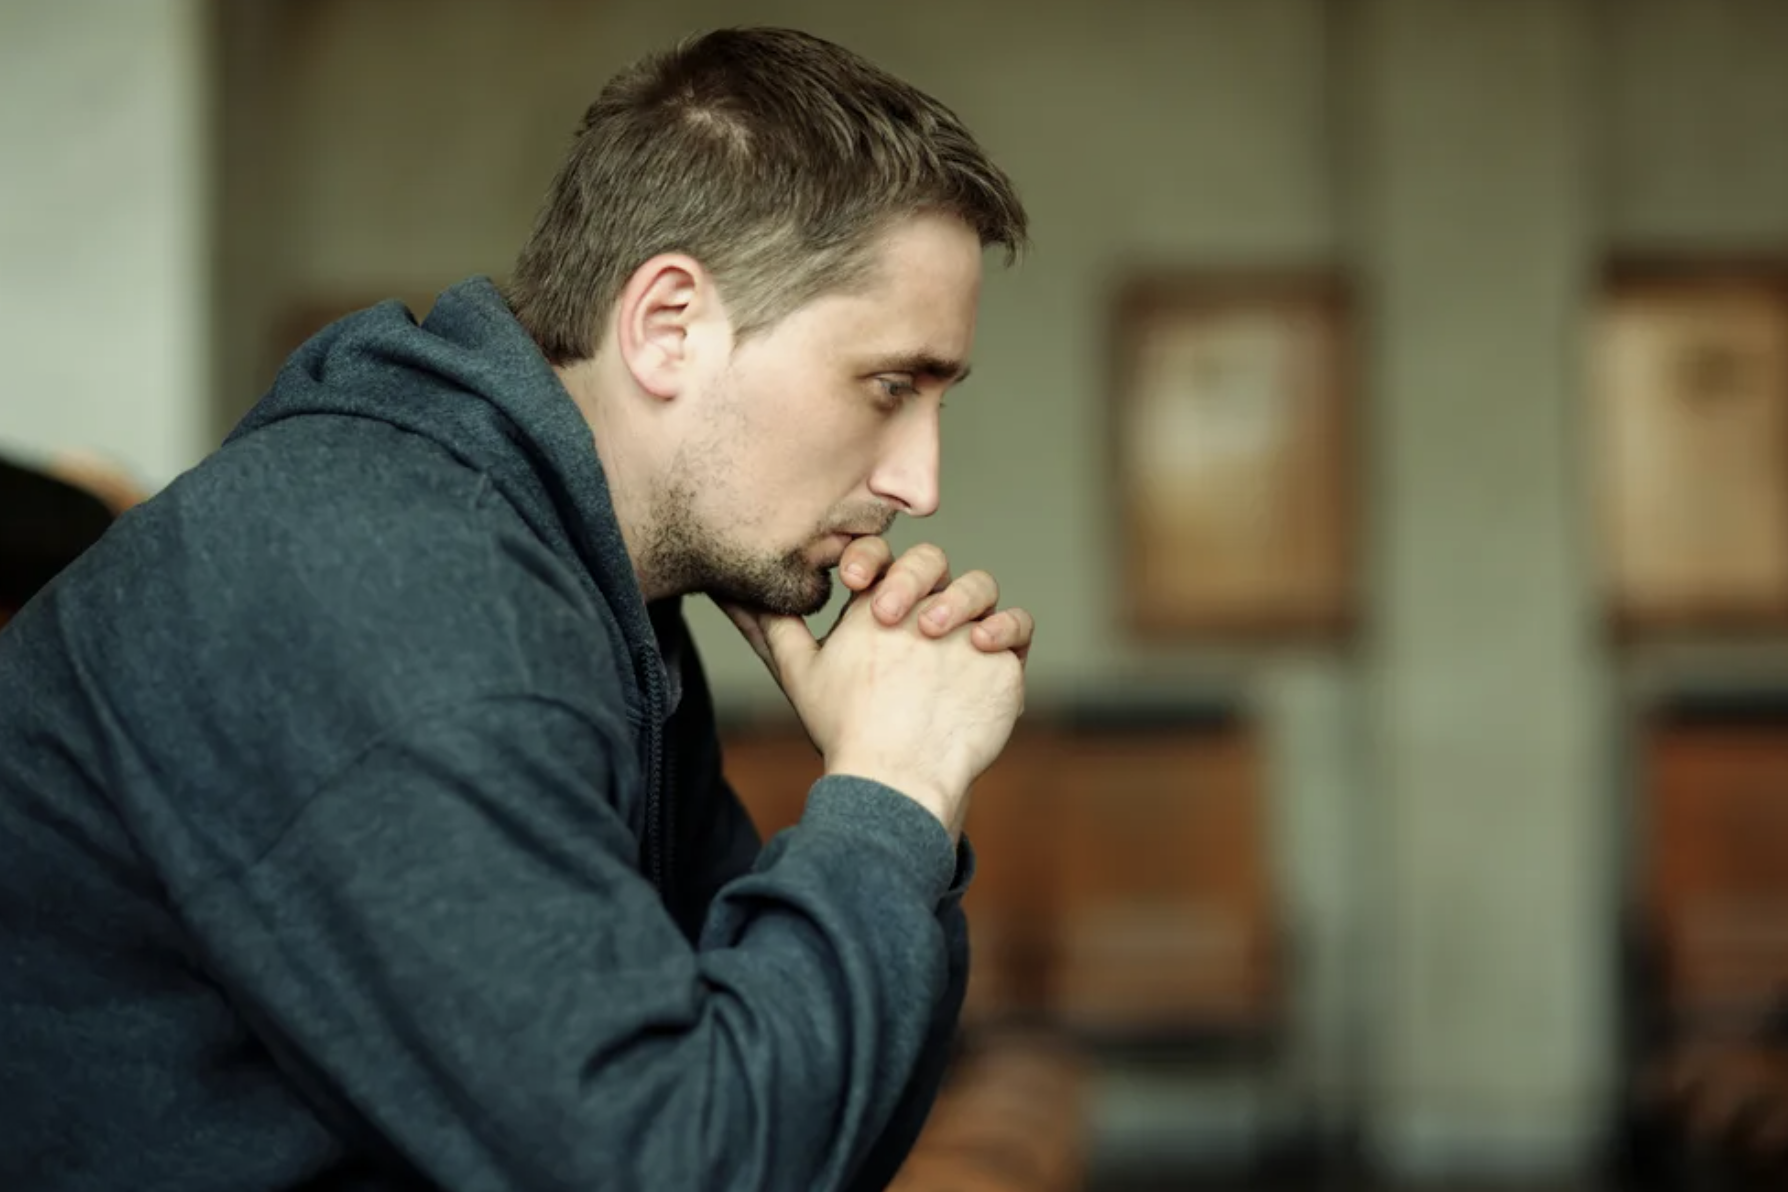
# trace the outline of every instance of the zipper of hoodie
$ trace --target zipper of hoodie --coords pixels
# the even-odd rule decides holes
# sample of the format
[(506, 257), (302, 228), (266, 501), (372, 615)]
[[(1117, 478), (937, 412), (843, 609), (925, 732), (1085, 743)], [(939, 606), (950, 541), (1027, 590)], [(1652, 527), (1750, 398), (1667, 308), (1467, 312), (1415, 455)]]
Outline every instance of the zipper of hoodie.
[(667, 896), (670, 892), (670, 885), (675, 852), (676, 800), (676, 751), (661, 746), (663, 761), (663, 776), (658, 803), (658, 866), (660, 878), (659, 889)]
[(661, 893), (666, 889), (665, 875), (667, 855), (663, 818), (664, 801), (661, 777), (663, 751), (661, 742), (654, 739), (651, 779), (652, 786), (649, 792), (647, 809), (648, 878)]
[(648, 877), (661, 894), (668, 893), (673, 852), (670, 829), (673, 814), (671, 794), (674, 788), (674, 758), (666, 745), (670, 716), (659, 722), (657, 716), (665, 701), (662, 682), (654, 669), (648, 669), (648, 695), (652, 752), (647, 809)]

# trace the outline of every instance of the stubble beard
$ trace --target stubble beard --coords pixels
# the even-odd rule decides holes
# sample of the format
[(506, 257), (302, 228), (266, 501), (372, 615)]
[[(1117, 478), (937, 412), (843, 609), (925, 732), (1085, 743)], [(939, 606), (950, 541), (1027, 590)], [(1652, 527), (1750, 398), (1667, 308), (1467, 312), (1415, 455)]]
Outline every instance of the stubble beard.
[(756, 554), (726, 539), (695, 516), (694, 485), (684, 474), (668, 482), (656, 503), (653, 537), (646, 551), (651, 572), (665, 588), (684, 593), (705, 593), (715, 599), (774, 614), (805, 617), (823, 610), (832, 595), (831, 567), (816, 566), (806, 557), (807, 547), (802, 545), (782, 554)]

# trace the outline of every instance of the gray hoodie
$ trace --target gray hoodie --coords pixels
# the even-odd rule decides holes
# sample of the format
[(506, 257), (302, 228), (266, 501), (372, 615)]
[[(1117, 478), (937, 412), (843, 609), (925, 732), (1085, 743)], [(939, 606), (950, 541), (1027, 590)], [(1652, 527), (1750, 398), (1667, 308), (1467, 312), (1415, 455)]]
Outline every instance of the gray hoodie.
[(920, 806), (878, 783), (829, 777), (812, 788), (803, 820), (762, 847), (721, 773), (713, 713), (678, 607), (644, 605), (623, 545), (588, 427), (491, 282), (474, 278), (445, 293), (420, 328), (396, 302), (350, 316), (305, 345), (223, 448), (119, 522), (0, 633), (0, 1187), (11, 1189), (674, 1189), (882, 1187), (905, 1155), (934, 1097), (963, 993), (968, 947), (959, 901), (974, 864)]

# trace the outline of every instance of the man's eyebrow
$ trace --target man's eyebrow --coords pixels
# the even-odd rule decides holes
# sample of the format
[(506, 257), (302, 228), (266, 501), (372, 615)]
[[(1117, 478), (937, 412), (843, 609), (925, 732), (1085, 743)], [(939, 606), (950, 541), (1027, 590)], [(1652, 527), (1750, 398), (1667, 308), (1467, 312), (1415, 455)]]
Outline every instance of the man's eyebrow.
[(950, 359), (924, 352), (897, 354), (880, 358), (871, 365), (871, 373), (903, 373), (945, 383), (960, 383), (968, 378), (971, 368), (967, 362)]

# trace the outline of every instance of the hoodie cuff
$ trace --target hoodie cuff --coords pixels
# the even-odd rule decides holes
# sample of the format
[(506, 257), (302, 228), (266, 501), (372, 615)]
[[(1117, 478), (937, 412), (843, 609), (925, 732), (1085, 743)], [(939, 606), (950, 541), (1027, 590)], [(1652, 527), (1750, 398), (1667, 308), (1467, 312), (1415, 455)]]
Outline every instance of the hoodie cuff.
[(811, 789), (801, 823), (804, 828), (821, 834), (851, 837), (895, 861), (911, 878), (924, 898), (934, 905), (953, 893), (958, 894), (957, 883), (973, 875), (973, 856), (960, 847), (953, 847), (948, 832), (935, 816), (910, 797), (882, 783), (864, 778), (837, 775), (820, 778)]

